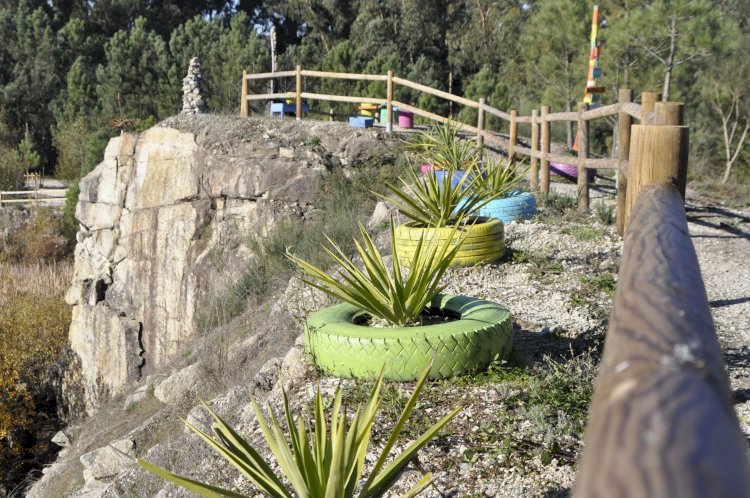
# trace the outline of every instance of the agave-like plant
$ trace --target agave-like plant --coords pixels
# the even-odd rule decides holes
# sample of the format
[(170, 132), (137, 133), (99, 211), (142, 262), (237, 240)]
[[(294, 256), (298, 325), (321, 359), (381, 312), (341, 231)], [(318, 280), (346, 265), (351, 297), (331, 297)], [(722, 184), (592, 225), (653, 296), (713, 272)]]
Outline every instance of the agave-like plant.
[(456, 170), (452, 167), (448, 168), (440, 178), (432, 172), (423, 177), (419, 176), (413, 168), (407, 166), (405, 178), (399, 177), (399, 183), (387, 182), (386, 186), (395, 197), (395, 199), (376, 193), (379, 197), (394, 204), (400, 213), (423, 227), (436, 227), (457, 226), (488, 203), (510, 192), (522, 178), (524, 172), (513, 163), (489, 160), (483, 169), (476, 162), (466, 169), (458, 181), (454, 183), (452, 179)]
[[(410, 444), (386, 466), (388, 458), (412, 411), (423, 388), (431, 366), (429, 365), (419, 379), (415, 388), (367, 479), (360, 485), (373, 423), (381, 403), (382, 373), (374, 385), (365, 406), (359, 408), (350, 421), (342, 410), (341, 386), (337, 387), (328, 426), (325, 421), (324, 404), (319, 387), (315, 399), (314, 427), (308, 426), (300, 414), (294, 419), (286, 392), (282, 390), (286, 424), (290, 439), (285, 436), (281, 423), (270, 409), (270, 424), (256, 400), (252, 400), (254, 411), (268, 446), (297, 496), (312, 498), (371, 498), (380, 497), (395, 484), (404, 467), (461, 409), (454, 409)], [(275, 498), (290, 498), (294, 496), (259, 453), (220, 417), (206, 405), (214, 420), (212, 427), (216, 440), (200, 429), (186, 422), (187, 426), (196, 433), (264, 493)], [(249, 498), (238, 493), (179, 476), (165, 469), (139, 459), (138, 464), (147, 470), (203, 497)], [(428, 473), (402, 497), (414, 497), (424, 491), (433, 477)]]
[(431, 300), (446, 287), (439, 284), (442, 277), (451, 264), (463, 243), (463, 238), (457, 236), (455, 244), (441, 246), (423, 239), (418, 241), (406, 279), (402, 275), (399, 263), (399, 249), (395, 242), (393, 218), (390, 224), (391, 237), (392, 261), (388, 266), (374, 242), (364, 227), (359, 225), (364, 246), (355, 240), (355, 247), (364, 264), (364, 269), (360, 269), (335, 242), (327, 238), (331, 248), (323, 247), (331, 260), (342, 268), (338, 279), (295, 255), (287, 253), (287, 257), (302, 271), (301, 280), (331, 296), (356, 306), (372, 316), (383, 319), (393, 326), (405, 326), (413, 324)]
[(460, 130), (460, 124), (455, 124), (449, 120), (440, 127), (434, 127), (419, 133), (411, 140), (407, 142), (407, 149), (415, 152), (420, 155), (422, 159), (432, 164), (434, 169), (465, 169), (477, 164), (480, 156), (480, 150), (475, 142), (461, 138), (459, 134)]

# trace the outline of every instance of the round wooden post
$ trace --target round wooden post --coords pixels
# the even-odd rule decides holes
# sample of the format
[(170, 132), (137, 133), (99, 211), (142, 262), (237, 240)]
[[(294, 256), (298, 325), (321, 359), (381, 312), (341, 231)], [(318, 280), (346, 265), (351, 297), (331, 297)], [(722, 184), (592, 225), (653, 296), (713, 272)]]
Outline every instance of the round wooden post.
[(484, 131), (485, 109), (484, 111), (486, 99), (482, 96), (479, 100), (478, 116), (477, 127), (477, 145), (479, 152), (479, 156), (481, 160), (483, 153), (484, 138), (483, 131)]
[(546, 196), (549, 192), (550, 184), (550, 174), (549, 161), (547, 157), (550, 151), (550, 123), (546, 119), (547, 114), (550, 113), (550, 106), (542, 106), (541, 111), (541, 154), (542, 152), (540, 182), (541, 180), (541, 193)]
[(302, 95), (301, 97), (302, 89), (302, 75), (301, 73), (302, 69), (301, 65), (297, 65), (296, 68), (296, 119), (301, 121), (302, 113)]
[(583, 113), (589, 108), (586, 103), (580, 102), (578, 105), (578, 156), (577, 165), (578, 173), (577, 184), (578, 212), (582, 214), (588, 213), (589, 209), (589, 185), (586, 165), (586, 161), (588, 157), (588, 123), (583, 117)]
[(248, 99), (247, 101), (248, 92), (247, 73), (244, 69), (242, 74), (241, 95), (241, 107), (240, 111), (241, 117), (248, 117)]
[(678, 126), (684, 124), (684, 104), (680, 102), (662, 102), (660, 101), (655, 103), (654, 110), (654, 125), (671, 126)]
[(658, 92), (643, 92), (641, 98), (642, 113), (641, 124), (653, 124), (653, 115), (656, 102), (660, 100), (661, 96)]
[(532, 191), (537, 191), (539, 187), (539, 180), (538, 175), (539, 165), (539, 160), (535, 155), (539, 150), (539, 133), (538, 110), (532, 110), (531, 137), (531, 144), (532, 156), (530, 160), (530, 186)]
[(387, 93), (386, 116), (386, 131), (391, 134), (393, 130), (393, 104), (392, 106), (393, 98), (393, 71), (389, 70), (387, 74)]
[[(617, 195), (617, 204), (616, 213), (618, 234), (623, 236), (625, 228), (626, 201), (627, 181), (627, 176), (625, 172), (629, 158), (631, 134), (632, 117), (621, 109), (618, 114), (618, 148)], [(628, 89), (620, 89), (618, 93), (618, 102), (622, 105), (632, 101), (632, 90)]]
[(656, 182), (669, 182), (675, 185), (684, 199), (687, 174), (689, 135), (689, 127), (683, 126), (633, 125), (632, 132), (629, 167), (628, 172), (628, 185), (626, 197), (626, 227), (640, 191), (648, 184)]
[(509, 143), (508, 154), (509, 160), (513, 159), (515, 153), (514, 151), (515, 145), (517, 141), (517, 110), (511, 110), (510, 115), (509, 138)]

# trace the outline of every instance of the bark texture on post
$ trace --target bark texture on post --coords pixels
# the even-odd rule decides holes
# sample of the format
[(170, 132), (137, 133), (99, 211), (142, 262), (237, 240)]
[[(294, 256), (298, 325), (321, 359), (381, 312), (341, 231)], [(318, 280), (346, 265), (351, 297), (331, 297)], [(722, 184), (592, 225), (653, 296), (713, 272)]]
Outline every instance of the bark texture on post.
[(585, 445), (573, 494), (577, 498), (600, 497), (665, 497), (700, 498), (709, 496), (750, 497), (750, 468), (746, 443), (733, 408), (733, 400), (697, 259), (689, 234), (681, 196), (674, 186), (662, 183), (647, 185), (640, 195), (627, 232), (614, 307), (586, 430)]
[(248, 117), (249, 112), (248, 111), (248, 102), (247, 98), (248, 94), (248, 88), (247, 71), (243, 70), (242, 78), (241, 93), (241, 107), (240, 111), (241, 117)]
[(660, 100), (661, 95), (656, 92), (643, 92), (641, 96), (642, 108), (642, 115), (641, 124), (654, 124), (653, 118), (655, 103)]
[(483, 96), (479, 100), (478, 116), (477, 125), (477, 144), (479, 151), (480, 161), (483, 155), (484, 137), (483, 133), (485, 125), (485, 104), (486, 100)]
[(588, 105), (582, 102), (578, 104), (578, 155), (577, 168), (578, 172), (577, 187), (578, 213), (587, 214), (589, 210), (589, 186), (588, 175), (586, 167), (586, 161), (588, 157), (588, 122), (583, 119), (583, 113), (588, 109)]
[(387, 93), (386, 116), (386, 131), (390, 134), (393, 130), (393, 71), (389, 70), (387, 74)]
[(302, 113), (302, 69), (301, 65), (297, 65), (296, 68), (296, 119), (301, 121)]
[(532, 156), (530, 160), (530, 186), (532, 191), (537, 191), (539, 187), (539, 160), (533, 154), (539, 151), (539, 135), (538, 110), (532, 110), (531, 129), (531, 146)]
[[(628, 187), (626, 196), (627, 212), (632, 213), (640, 191), (645, 185), (657, 182), (669, 182), (675, 184), (684, 199), (687, 167), (689, 138), (689, 128), (682, 126), (633, 125), (632, 132), (630, 154), (630, 165), (628, 173)], [(628, 223), (629, 213), (626, 218), (626, 226)]]
[(541, 183), (541, 193), (546, 196), (549, 192), (550, 182), (550, 175), (549, 160), (546, 158), (550, 151), (550, 123), (546, 120), (546, 116), (550, 113), (550, 106), (542, 106), (541, 111), (541, 152), (542, 154), (540, 179)]
[(514, 150), (517, 140), (517, 110), (513, 109), (510, 113), (509, 132), (509, 141), (508, 156), (511, 161), (514, 157), (515, 153)]
[[(623, 172), (629, 159), (629, 155), (631, 136), (632, 117), (625, 112), (621, 110), (618, 115), (618, 160), (617, 183), (617, 204), (616, 213), (618, 234), (622, 236), (624, 234), (625, 226), (627, 180), (627, 175)], [(628, 89), (620, 89), (618, 93), (618, 103), (623, 104), (632, 102), (632, 90)]]

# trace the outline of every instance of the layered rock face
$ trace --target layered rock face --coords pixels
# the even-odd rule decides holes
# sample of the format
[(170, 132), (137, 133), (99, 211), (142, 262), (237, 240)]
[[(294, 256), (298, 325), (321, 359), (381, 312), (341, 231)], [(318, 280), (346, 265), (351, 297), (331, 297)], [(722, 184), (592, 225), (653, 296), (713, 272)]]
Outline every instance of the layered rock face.
[[(379, 133), (356, 131), (335, 123), (311, 124), (202, 115), (177, 117), (140, 134), (124, 134), (109, 141), (103, 162), (82, 180), (76, 216), (80, 223), (75, 252), (75, 274), (66, 300), (74, 307), (69, 339), (74, 358), (62, 388), (73, 413), (83, 410), (92, 413), (103, 399), (122, 391), (123, 387), (162, 366), (182, 351), (196, 334), (196, 307), (217, 271), (210, 254), (220, 247), (228, 259), (224, 267), (235, 270), (254, 255), (237, 240), (250, 233), (260, 234), (281, 216), (304, 216), (311, 207), (318, 182), (334, 164), (355, 164), (365, 155), (391, 153)], [(230, 241), (234, 241), (231, 252), (226, 250)]]

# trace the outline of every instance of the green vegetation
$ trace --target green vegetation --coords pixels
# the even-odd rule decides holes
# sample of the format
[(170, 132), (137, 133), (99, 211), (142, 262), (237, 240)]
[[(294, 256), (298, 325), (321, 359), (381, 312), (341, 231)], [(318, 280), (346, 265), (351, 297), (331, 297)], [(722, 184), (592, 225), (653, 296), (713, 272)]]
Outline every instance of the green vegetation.
[[(366, 402), (358, 408), (350, 420), (345, 407), (342, 414), (342, 393), (340, 385), (336, 390), (329, 421), (326, 425), (324, 404), (319, 387), (316, 393), (314, 411), (314, 425), (308, 425), (300, 415), (295, 421), (286, 392), (282, 391), (284, 406), (284, 417), (289, 435), (289, 441), (284, 434), (282, 426), (274, 413), (270, 413), (270, 425), (257, 402), (253, 400), (254, 411), (266, 441), (285, 477), (298, 496), (350, 498), (355, 496), (362, 498), (383, 496), (398, 480), (402, 471), (416, 454), (437, 435), (439, 431), (459, 413), (460, 408), (454, 409), (413, 441), (389, 463), (390, 455), (416, 404), (432, 365), (428, 366), (422, 374), (367, 478), (363, 478), (365, 459), (370, 442), (373, 424), (381, 404), (382, 374), (374, 384)], [(226, 460), (237, 468), (243, 475), (268, 496), (292, 498), (292, 494), (262, 456), (206, 405), (214, 420), (213, 429), (217, 440), (191, 424), (185, 423)], [(163, 478), (206, 497), (241, 495), (179, 476), (142, 460), (138, 460), (139, 465)], [(432, 475), (428, 473), (403, 496), (410, 497), (419, 495), (430, 485)]]
[(339, 273), (340, 280), (302, 259), (288, 253), (288, 258), (303, 272), (302, 281), (337, 299), (354, 305), (376, 318), (386, 321), (389, 325), (402, 327), (414, 324), (425, 308), (445, 287), (440, 285), (442, 277), (450, 266), (463, 243), (463, 238), (451, 245), (447, 244), (440, 246), (420, 238), (414, 251), (407, 278), (402, 277), (394, 220), (391, 220), (390, 234), (391, 244), (391, 267), (390, 271), (375, 243), (364, 227), (359, 226), (364, 246), (355, 241), (356, 250), (364, 265), (365, 270), (360, 270), (335, 242), (328, 239), (331, 248), (323, 248), (333, 263), (343, 268)]
[(608, 205), (603, 202), (598, 202), (594, 207), (594, 214), (596, 219), (603, 224), (608, 226), (614, 224), (616, 220), (615, 207), (614, 205)]
[[(340, 247), (346, 255), (355, 250), (354, 239), (359, 232), (359, 226), (372, 211), (373, 204), (371, 191), (381, 189), (384, 183), (395, 177), (395, 166), (388, 164), (382, 164), (376, 168), (366, 167), (358, 168), (349, 176), (340, 168), (335, 168), (322, 184), (320, 197), (310, 220), (304, 221), (294, 217), (273, 227), (265, 237), (249, 236), (248, 243), (255, 253), (261, 255), (244, 270), (241, 277), (225, 291), (206, 300), (198, 311), (198, 328), (204, 332), (227, 322), (247, 309), (248, 303), (259, 303), (287, 283), (294, 274), (294, 266), (284, 254), (289, 251), (319, 268), (331, 263), (323, 248), (328, 238)], [(217, 269), (221, 269), (222, 259), (219, 249), (213, 256)]]
[[(43, 400), (51, 369), (58, 360), (66, 342), (71, 313), (62, 297), (71, 277), (71, 267), (67, 264), (38, 263), (19, 265), (0, 264), (0, 460), (7, 469), (12, 469), (15, 463), (26, 458), (25, 452), (31, 451), (17, 440), (34, 422), (40, 400)], [(12, 471), (7, 473), (8, 477), (14, 475)]]
[(583, 241), (591, 241), (601, 239), (604, 235), (601, 230), (593, 227), (582, 225), (571, 224), (562, 228), (561, 233), (572, 236), (577, 239)]
[[(395, 199), (379, 194), (381, 198), (394, 204), (402, 215), (414, 221), (419, 227), (451, 227), (469, 220), (470, 215), (490, 202), (510, 192), (522, 179), (524, 172), (511, 161), (505, 162), (488, 160), (485, 167), (480, 167), (479, 150), (473, 142), (459, 137), (459, 126), (447, 121), (443, 126), (419, 134), (417, 138), (407, 144), (407, 148), (416, 153), (419, 161), (433, 164), (434, 168), (442, 170), (440, 179), (434, 171), (424, 177), (419, 176), (413, 167), (406, 168), (406, 176), (399, 179), (399, 183), (386, 182), (388, 189)], [(454, 175), (461, 175), (460, 179), (454, 183)]]

